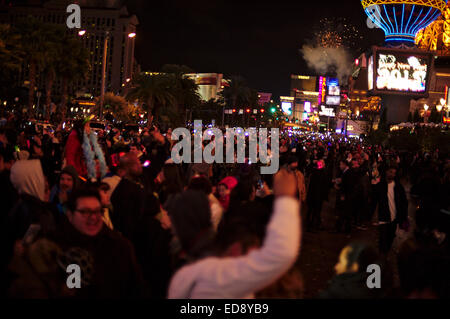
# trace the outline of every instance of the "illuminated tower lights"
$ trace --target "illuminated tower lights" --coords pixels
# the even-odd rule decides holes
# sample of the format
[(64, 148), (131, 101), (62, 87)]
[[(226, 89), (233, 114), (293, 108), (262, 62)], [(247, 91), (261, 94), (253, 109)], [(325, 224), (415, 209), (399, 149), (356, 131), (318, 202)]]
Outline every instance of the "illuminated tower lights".
[(391, 44), (402, 43), (406, 44), (414, 47), (416, 35), (420, 30), (425, 28), (435, 21), (447, 6), (447, 0), (382, 0), (361, 0), (364, 9), (369, 18), (384, 31), (387, 43)]
[(419, 32), (416, 37), (416, 43), (418, 47), (425, 50), (445, 52), (446, 50), (447, 54), (450, 50), (450, 4), (448, 4), (443, 13), (441, 17), (426, 28), (420, 31)]

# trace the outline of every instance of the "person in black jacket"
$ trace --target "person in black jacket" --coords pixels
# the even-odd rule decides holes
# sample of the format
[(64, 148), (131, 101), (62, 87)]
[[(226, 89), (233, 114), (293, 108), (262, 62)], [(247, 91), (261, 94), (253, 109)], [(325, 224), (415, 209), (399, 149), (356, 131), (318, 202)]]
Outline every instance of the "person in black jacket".
[(380, 240), (379, 243), (381, 252), (387, 254), (391, 248), (393, 242), (395, 238), (398, 225), (402, 228), (406, 228), (408, 219), (408, 202), (405, 190), (401, 183), (396, 177), (397, 171), (396, 167), (391, 166), (386, 170), (384, 179), (378, 184), (377, 195)]
[(337, 189), (336, 204), (336, 209), (338, 217), (336, 224), (336, 232), (344, 231), (348, 235), (351, 231), (351, 216), (350, 201), (352, 188), (350, 178), (350, 170), (349, 165), (347, 161), (343, 159), (339, 162), (339, 167), (341, 171), (341, 174), (339, 178), (335, 180), (335, 184)]
[(351, 191), (349, 193), (348, 203), (351, 211), (351, 215), (354, 223), (357, 228), (361, 227), (362, 218), (365, 204), (364, 199), (363, 174), (360, 165), (359, 158), (353, 158), (351, 162), (350, 177), (349, 175)]
[(144, 213), (146, 193), (142, 185), (137, 182), (142, 173), (142, 166), (138, 158), (133, 154), (128, 153), (120, 159), (120, 167), (124, 169), (125, 175), (118, 184), (111, 196), (111, 201), (113, 208), (113, 210), (110, 216), (115, 229), (120, 232), (131, 241), (134, 242), (136, 229)]
[(325, 164), (323, 160), (319, 160), (316, 167), (311, 174), (307, 195), (308, 212), (307, 213), (307, 229), (310, 231), (316, 231), (320, 230), (321, 226), (321, 214), (323, 202), (326, 200), (328, 192), (326, 186), (328, 185), (326, 179), (327, 177), (325, 169)]

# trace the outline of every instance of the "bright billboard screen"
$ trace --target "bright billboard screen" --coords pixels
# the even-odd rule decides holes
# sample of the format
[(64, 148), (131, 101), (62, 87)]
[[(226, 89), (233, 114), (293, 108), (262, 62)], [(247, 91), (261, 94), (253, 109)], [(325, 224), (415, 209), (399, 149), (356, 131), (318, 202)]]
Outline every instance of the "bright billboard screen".
[(415, 93), (417, 94), (426, 93), (427, 89), (428, 74), (430, 69), (429, 57), (425, 55), (421, 56), (416, 54), (401, 53), (393, 52), (377, 52), (376, 59), (376, 78), (375, 82), (377, 92), (384, 92)]

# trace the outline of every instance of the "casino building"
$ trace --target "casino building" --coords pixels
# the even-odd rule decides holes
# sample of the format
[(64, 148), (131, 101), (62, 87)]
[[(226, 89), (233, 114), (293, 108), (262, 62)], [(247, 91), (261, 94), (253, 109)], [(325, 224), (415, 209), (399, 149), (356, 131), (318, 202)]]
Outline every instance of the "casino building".
[[(139, 67), (135, 60), (134, 55), (136, 28), (139, 22), (136, 16), (130, 14), (120, 0), (81, 0), (77, 1), (65, 0), (52, 0), (48, 1), (31, 0), (15, 5), (0, 5), (0, 23), (7, 23), (14, 24), (19, 18), (25, 18), (30, 15), (38, 18), (45, 22), (66, 25), (68, 15), (66, 11), (68, 4), (77, 3), (81, 8), (81, 29), (67, 30), (78, 34), (80, 30), (80, 40), (90, 52), (92, 69), (87, 80), (71, 85), (72, 94), (76, 93), (96, 96), (100, 95), (103, 71), (102, 69), (104, 53), (105, 40), (107, 36), (107, 54), (105, 90), (120, 94), (131, 81), (133, 74), (139, 71)], [(61, 83), (55, 82), (54, 93), (59, 93)], [(24, 73), (21, 79), (22, 84), (26, 77)], [(38, 84), (43, 87), (43, 82)]]

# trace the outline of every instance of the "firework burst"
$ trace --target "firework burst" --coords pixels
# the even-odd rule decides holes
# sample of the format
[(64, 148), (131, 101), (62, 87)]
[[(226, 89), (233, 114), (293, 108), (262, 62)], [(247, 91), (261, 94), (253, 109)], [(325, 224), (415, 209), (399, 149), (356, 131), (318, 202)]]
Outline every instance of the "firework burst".
[(358, 50), (363, 39), (363, 38), (358, 29), (345, 18), (325, 18), (320, 21), (314, 29), (315, 45), (324, 48), (343, 48), (353, 50)]

